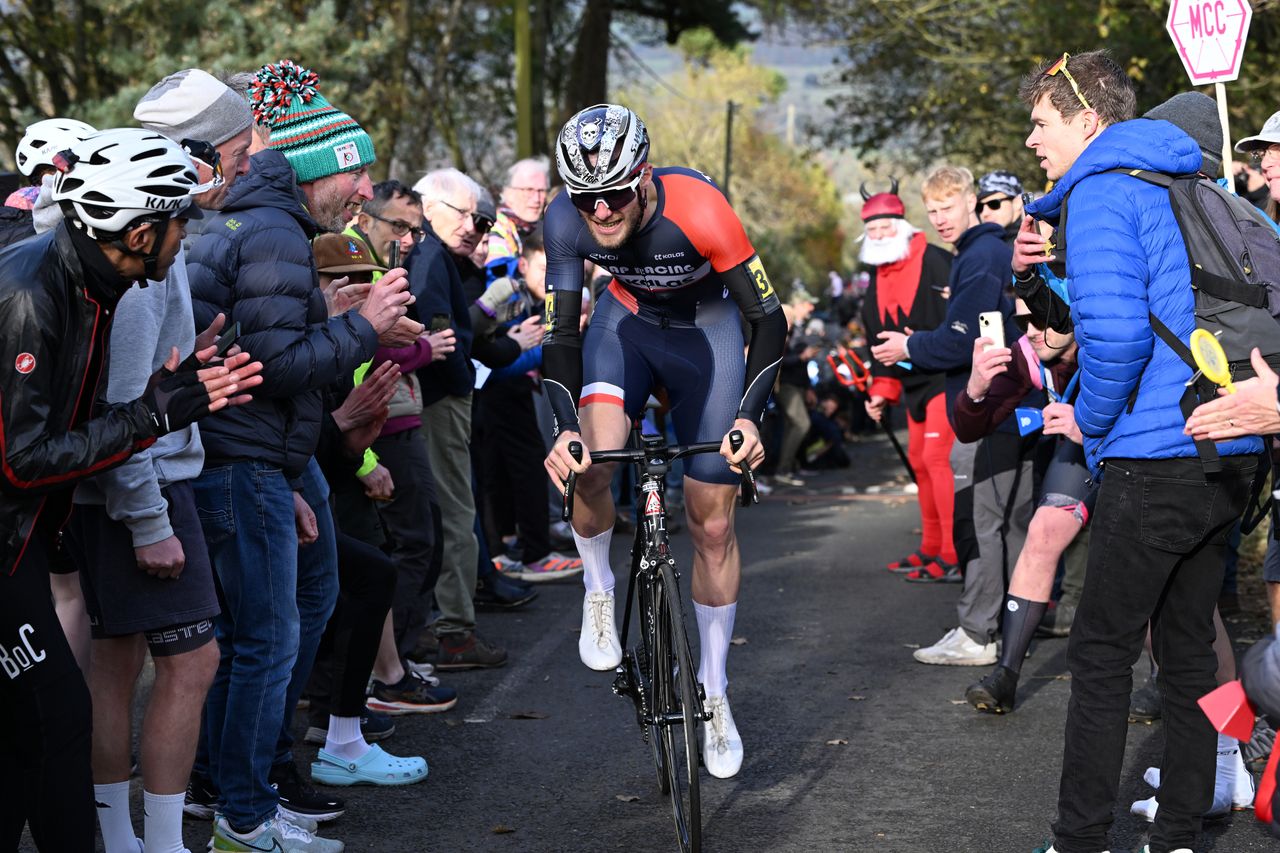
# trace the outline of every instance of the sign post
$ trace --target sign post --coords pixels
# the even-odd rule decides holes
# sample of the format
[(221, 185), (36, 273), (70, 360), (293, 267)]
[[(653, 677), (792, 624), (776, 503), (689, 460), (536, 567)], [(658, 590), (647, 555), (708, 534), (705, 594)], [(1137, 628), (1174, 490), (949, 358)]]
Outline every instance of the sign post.
[(1227, 108), (1225, 84), (1238, 78), (1252, 13), (1248, 0), (1172, 0), (1165, 26), (1193, 85), (1214, 85), (1224, 142), (1223, 156), (1224, 174), (1232, 182), (1234, 170)]

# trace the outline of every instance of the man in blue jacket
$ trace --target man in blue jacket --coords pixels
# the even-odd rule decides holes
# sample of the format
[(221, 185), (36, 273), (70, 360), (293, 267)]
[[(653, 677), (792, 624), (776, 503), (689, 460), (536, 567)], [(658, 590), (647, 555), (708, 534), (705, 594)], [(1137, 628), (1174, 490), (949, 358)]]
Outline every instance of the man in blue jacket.
[[(1101, 484), (1083, 594), (1071, 634), (1068, 654), (1072, 680), (1054, 845), (1048, 850), (1091, 853), (1106, 849), (1124, 754), (1132, 666), (1140, 653), (1148, 621), (1161, 671), (1166, 739), (1159, 802), (1149, 849), (1158, 853), (1194, 849), (1203, 814), (1210, 808), (1214, 786), (1216, 735), (1195, 701), (1215, 687), (1213, 610), (1222, 582), (1226, 534), (1245, 506), (1261, 443), (1256, 437), (1218, 442), (1222, 473), (1208, 476), (1186, 427), (1179, 403), (1193, 371), (1152, 332), (1149, 314), (1158, 318), (1185, 343), (1196, 326), (1188, 257), (1165, 189), (1112, 170), (1137, 168), (1170, 174), (1196, 173), (1203, 157), (1196, 142), (1168, 121), (1130, 120), (1136, 111), (1133, 85), (1106, 52), (1096, 51), (1047, 62), (1024, 79), (1019, 96), (1031, 109), (1032, 132), (1027, 140), (1055, 188), (1027, 210), (1032, 216), (1056, 223), (1069, 193), (1070, 216), (1053, 241), (1065, 255), (1080, 364), (1080, 392), (1074, 409), (1090, 468)], [(1018, 264), (1034, 259), (1025, 248), (1035, 240), (1020, 234)]]

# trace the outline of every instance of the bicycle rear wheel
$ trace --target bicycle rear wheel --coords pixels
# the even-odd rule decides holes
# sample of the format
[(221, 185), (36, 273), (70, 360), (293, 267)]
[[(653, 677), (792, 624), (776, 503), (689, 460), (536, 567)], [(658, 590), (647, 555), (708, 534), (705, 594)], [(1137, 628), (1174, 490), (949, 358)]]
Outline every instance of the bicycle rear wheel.
[(680, 848), (687, 853), (697, 853), (701, 848), (701, 832), (698, 731), (701, 723), (702, 703), (684, 623), (683, 611), (673, 565), (664, 561), (655, 580), (657, 624), (655, 659), (666, 664), (654, 668), (655, 712), (661, 722), (661, 735), (666, 758), (667, 786)]

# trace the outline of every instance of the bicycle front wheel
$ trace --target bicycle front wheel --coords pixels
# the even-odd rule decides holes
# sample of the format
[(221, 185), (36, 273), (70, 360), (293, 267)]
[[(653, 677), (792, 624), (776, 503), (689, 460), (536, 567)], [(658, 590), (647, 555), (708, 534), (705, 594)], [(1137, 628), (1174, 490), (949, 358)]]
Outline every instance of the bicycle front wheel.
[(662, 663), (655, 667), (654, 704), (666, 756), (667, 786), (680, 848), (687, 853), (697, 853), (701, 848), (701, 829), (699, 771), (700, 760), (698, 734), (702, 718), (702, 701), (684, 623), (683, 610), (673, 565), (664, 561), (654, 582), (656, 587), (657, 621), (655, 660)]

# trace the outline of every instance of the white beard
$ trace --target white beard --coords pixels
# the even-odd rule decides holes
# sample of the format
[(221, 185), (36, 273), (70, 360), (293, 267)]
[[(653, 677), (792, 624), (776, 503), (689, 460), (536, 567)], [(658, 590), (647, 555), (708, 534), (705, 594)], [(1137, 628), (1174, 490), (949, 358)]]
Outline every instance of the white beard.
[(904, 221), (899, 224), (897, 235), (876, 240), (864, 237), (858, 257), (862, 264), (870, 266), (879, 266), (898, 262), (906, 258), (910, 251), (911, 239), (917, 231)]

